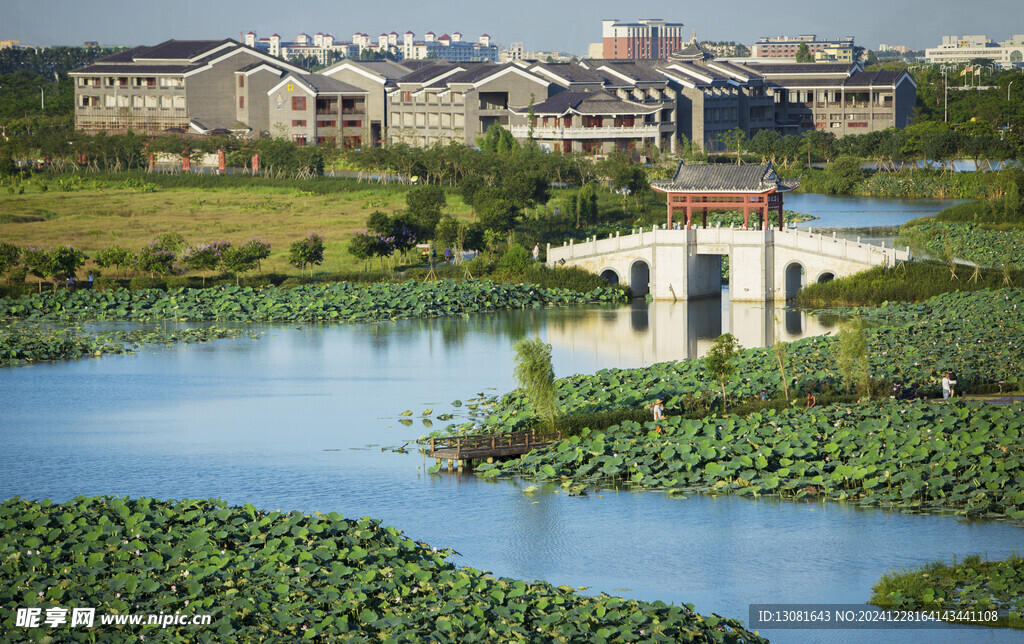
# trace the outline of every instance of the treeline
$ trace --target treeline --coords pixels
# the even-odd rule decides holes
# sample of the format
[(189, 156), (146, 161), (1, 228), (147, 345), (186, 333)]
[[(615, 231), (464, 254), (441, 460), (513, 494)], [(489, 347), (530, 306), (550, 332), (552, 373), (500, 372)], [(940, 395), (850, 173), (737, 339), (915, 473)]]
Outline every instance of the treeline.
[(953, 126), (940, 122), (927, 121), (911, 125), (901, 130), (895, 128), (838, 138), (829, 131), (812, 130), (800, 135), (782, 135), (772, 130), (761, 130), (748, 140), (737, 130), (731, 131), (729, 139), (735, 154), (748, 161), (770, 161), (782, 170), (798, 169), (819, 162), (829, 163), (843, 155), (873, 163), (879, 169), (895, 169), (922, 159), (933, 162), (939, 167), (947, 167), (952, 160), (963, 158), (975, 160), (979, 168), (986, 168), (984, 161), (998, 161), (1020, 158), (1022, 150), (1021, 142), (1003, 136), (986, 122), (974, 122)]

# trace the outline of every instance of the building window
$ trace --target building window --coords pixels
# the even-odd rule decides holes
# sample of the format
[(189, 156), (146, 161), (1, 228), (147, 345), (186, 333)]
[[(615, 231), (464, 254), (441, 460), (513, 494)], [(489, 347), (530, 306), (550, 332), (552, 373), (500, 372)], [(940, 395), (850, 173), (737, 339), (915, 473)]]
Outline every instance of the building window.
[(332, 128), (337, 126), (337, 121), (333, 120), (318, 120), (317, 123), (317, 127), (322, 128)]
[(356, 127), (354, 128), (362, 127), (362, 124), (360, 120), (347, 120), (343, 122), (343, 127)]
[(293, 120), (292, 123), (292, 127), (306, 127), (307, 123), (307, 121), (303, 119), (301, 120)]
[(292, 111), (306, 111), (306, 97), (292, 97)]
[(307, 139), (305, 135), (294, 135), (292, 138), (294, 143), (298, 146), (301, 147), (306, 145)]
[(239, 109), (244, 109), (245, 107), (245, 98), (243, 97), (239, 97)]
[(239, 74), (238, 81), (238, 87), (240, 88), (244, 88), (245, 84), (245, 80), (244, 76), (240, 75)]

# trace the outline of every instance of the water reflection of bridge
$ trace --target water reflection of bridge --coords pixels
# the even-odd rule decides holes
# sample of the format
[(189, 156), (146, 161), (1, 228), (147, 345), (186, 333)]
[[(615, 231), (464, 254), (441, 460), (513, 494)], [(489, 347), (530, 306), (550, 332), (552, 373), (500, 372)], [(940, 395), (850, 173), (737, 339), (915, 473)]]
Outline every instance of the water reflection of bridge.
[(607, 364), (644, 364), (703, 356), (717, 336), (727, 332), (733, 334), (743, 347), (766, 347), (780, 340), (787, 342), (804, 337), (828, 333), (833, 326), (800, 310), (774, 306), (770, 303), (729, 302), (727, 297), (674, 302), (656, 300), (648, 303), (635, 302), (629, 306), (603, 311), (598, 315), (576, 320), (569, 324), (547, 324), (547, 341), (559, 350), (592, 354)]

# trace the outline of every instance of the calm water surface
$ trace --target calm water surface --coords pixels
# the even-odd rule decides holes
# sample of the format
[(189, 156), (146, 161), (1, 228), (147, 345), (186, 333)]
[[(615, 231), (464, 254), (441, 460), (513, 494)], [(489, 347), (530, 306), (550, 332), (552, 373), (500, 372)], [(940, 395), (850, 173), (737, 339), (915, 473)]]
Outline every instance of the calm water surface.
[[(484, 482), (470, 475), (427, 474), (421, 455), (381, 449), (404, 444), (427, 432), (420, 411), (461, 412), (451, 401), (510, 390), (514, 341), (536, 334), (553, 344), (556, 376), (696, 356), (724, 329), (745, 334), (747, 347), (806, 332), (826, 332), (797, 315), (776, 331), (772, 309), (732, 306), (713, 300), (702, 303), (509, 313), (463, 319), (404, 321), (371, 325), (264, 327), (262, 338), (146, 350), (137, 354), (0, 370), (0, 497), (65, 499), (80, 494), (148, 495), (160, 498), (219, 497), (232, 504), (251, 503), (261, 508), (342, 513), (350, 517), (371, 516), (403, 529), (408, 536), (460, 552), (454, 562), (517, 578), (538, 579), (642, 599), (692, 603), (702, 613), (713, 612), (746, 620), (749, 603), (863, 603), (872, 585), (886, 569), (975, 553), (1001, 558), (1024, 547), (1024, 531), (1006, 525), (894, 514), (835, 505), (714, 498), (667, 499), (658, 493), (605, 492), (572, 499), (549, 488), (530, 498), (516, 481)], [(1020, 641), (1019, 634), (971, 629), (938, 631), (766, 631), (775, 642), (879, 641)], [(412, 408), (416, 425), (402, 426), (398, 413)]]
[(819, 219), (797, 224), (796, 228), (829, 233), (835, 231), (837, 236), (876, 244), (882, 242), (891, 246), (896, 238), (899, 226), (914, 218), (936, 214), (942, 210), (967, 201), (960, 199), (910, 199), (798, 193), (784, 195), (785, 209), (815, 216)]

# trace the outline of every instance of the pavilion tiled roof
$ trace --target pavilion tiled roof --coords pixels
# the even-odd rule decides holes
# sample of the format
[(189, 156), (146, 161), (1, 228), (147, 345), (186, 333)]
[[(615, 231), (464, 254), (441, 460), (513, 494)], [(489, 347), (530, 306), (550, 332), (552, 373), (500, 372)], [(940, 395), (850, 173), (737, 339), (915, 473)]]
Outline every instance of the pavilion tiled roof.
[(797, 180), (783, 180), (778, 177), (771, 163), (760, 165), (689, 165), (681, 161), (672, 179), (650, 182), (653, 189), (665, 192), (706, 192), (761, 193), (775, 189), (782, 192), (794, 189), (800, 184)]

